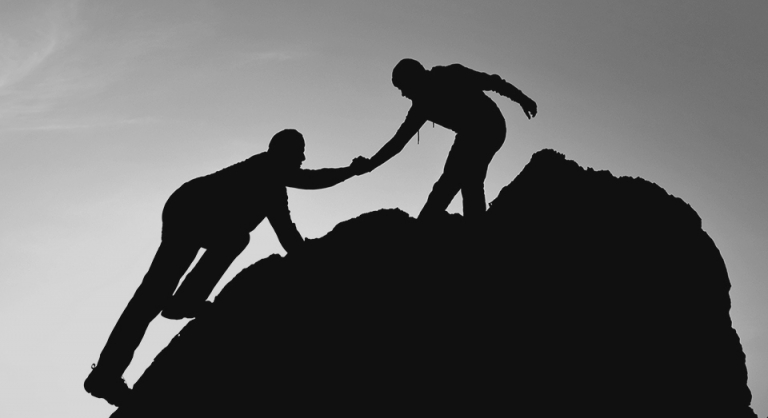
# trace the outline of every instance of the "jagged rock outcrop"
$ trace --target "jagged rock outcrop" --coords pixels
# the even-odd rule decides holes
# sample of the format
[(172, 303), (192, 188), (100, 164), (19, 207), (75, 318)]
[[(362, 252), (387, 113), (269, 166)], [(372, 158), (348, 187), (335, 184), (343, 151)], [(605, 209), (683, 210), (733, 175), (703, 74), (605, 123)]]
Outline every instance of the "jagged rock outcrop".
[(134, 386), (135, 402), (118, 410), (112, 417), (189, 416), (290, 416), (326, 412), (343, 416), (404, 415), (652, 417), (752, 417), (744, 354), (730, 319), (729, 280), (724, 262), (693, 209), (658, 186), (642, 179), (613, 177), (609, 172), (586, 170), (552, 150), (538, 152), (517, 178), (501, 192), (483, 219), (471, 224), (455, 214), (430, 222), (417, 221), (400, 210), (381, 210), (341, 223), (323, 238), (309, 241), (301, 253), (261, 260), (237, 275), (216, 298), (212, 308), (186, 326)]

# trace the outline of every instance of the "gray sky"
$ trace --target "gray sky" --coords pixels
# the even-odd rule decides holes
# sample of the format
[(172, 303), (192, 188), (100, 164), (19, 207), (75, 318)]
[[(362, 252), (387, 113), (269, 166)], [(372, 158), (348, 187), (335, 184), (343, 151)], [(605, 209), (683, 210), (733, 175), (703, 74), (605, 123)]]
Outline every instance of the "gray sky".
[[(491, 93), (508, 120), (508, 140), (491, 165), (485, 187), (490, 201), (514, 178), (538, 149), (554, 148), (584, 166), (653, 181), (693, 206), (724, 257), (731, 279), (732, 318), (746, 353), (753, 407), (760, 417), (768, 414), (768, 287), (765, 278), (768, 267), (768, 141), (768, 48), (768, 3), (761, 1), (456, 1), (319, 2), (277, 1), (78, 1), (0, 0), (0, 252), (0, 332), (4, 342), (0, 347), (0, 415), (18, 417), (104, 417), (114, 408), (86, 394), (81, 386), (120, 313), (138, 285), (159, 243), (160, 213), (166, 198), (182, 183), (264, 151), (271, 135), (284, 128), (297, 128), (307, 138), (307, 168), (345, 166), (357, 155), (371, 156), (396, 130), (411, 104), (390, 83), (391, 69), (400, 58), (414, 57), (429, 67), (457, 62), (481, 71), (498, 74), (538, 101), (540, 114), (529, 122), (516, 104)], [(454, 134), (428, 123), (402, 153), (374, 172), (325, 191), (289, 191), (292, 213), (299, 230), (309, 238), (320, 237), (341, 221), (380, 208), (400, 207), (415, 217), (441, 171)], [(185, 322), (155, 320), (125, 377), (131, 385)], [(217, 290), (242, 268), (272, 253), (283, 252), (267, 222), (254, 230), (250, 247), (238, 258)], [(458, 199), (449, 210), (459, 211)]]

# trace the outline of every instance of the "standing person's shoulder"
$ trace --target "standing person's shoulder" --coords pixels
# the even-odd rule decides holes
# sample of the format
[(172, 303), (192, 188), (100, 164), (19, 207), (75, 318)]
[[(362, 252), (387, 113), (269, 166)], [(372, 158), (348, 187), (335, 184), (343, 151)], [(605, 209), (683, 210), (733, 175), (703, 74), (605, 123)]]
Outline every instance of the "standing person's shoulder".
[(451, 64), (443, 66), (435, 66), (429, 71), (434, 74), (454, 74), (466, 72), (469, 68), (457, 63), (453, 63), (455, 64)]
[(452, 67), (458, 64), (450, 64), (452, 65), (442, 66), (434, 66), (426, 71), (430, 75), (428, 76), (436, 77), (440, 77), (448, 75), (453, 72)]
[(429, 70), (430, 78), (436, 82), (442, 82), (447, 83), (453, 86), (459, 85), (463, 85), (474, 80), (474, 71), (458, 63), (454, 63), (446, 66), (436, 66)]

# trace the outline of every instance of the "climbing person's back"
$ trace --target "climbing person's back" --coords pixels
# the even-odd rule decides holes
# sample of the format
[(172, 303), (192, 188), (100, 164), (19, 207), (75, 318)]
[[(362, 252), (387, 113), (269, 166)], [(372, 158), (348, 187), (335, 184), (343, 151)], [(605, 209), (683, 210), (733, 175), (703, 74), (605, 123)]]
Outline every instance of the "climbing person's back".
[[(183, 224), (186, 229), (190, 224), (197, 225), (205, 236), (214, 233), (247, 233), (253, 230), (268, 214), (271, 208), (277, 206), (284, 206), (286, 210), (288, 205), (285, 185), (281, 178), (281, 172), (268, 153), (264, 152), (216, 172), (190, 180), (177, 189), (168, 200), (163, 211), (164, 228), (172, 228), (175, 223)], [(194, 222), (195, 219), (205, 219), (205, 223)]]
[[(176, 320), (196, 317), (207, 309), (207, 299), (222, 276), (250, 241), (250, 232), (267, 217), (283, 249), (290, 254), (302, 247), (304, 240), (292, 220), (288, 207), (286, 187), (316, 190), (331, 187), (363, 172), (366, 162), (358, 156), (349, 167), (303, 170), (305, 143), (302, 135), (297, 131), (288, 129), (278, 133), (272, 138), (267, 152), (259, 154), (217, 172), (188, 181), (176, 190), (167, 201), (163, 211), (163, 226), (161, 242), (147, 273), (115, 325), (99, 358), (98, 366), (94, 366), (83, 386), (87, 392), (116, 406), (128, 403), (132, 393), (122, 378), (150, 322), (160, 314), (167, 319)], [(201, 248), (206, 249), (190, 271), (190, 268)], [(185, 273), (184, 281), (178, 285)]]

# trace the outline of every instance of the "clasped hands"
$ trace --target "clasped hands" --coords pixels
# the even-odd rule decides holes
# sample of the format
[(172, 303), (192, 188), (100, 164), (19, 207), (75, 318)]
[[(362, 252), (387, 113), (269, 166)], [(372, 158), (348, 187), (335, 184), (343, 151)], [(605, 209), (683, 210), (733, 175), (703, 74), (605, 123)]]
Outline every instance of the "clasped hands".
[(354, 158), (349, 167), (355, 175), (359, 175), (367, 173), (371, 171), (375, 168), (369, 159), (361, 156)]

